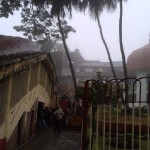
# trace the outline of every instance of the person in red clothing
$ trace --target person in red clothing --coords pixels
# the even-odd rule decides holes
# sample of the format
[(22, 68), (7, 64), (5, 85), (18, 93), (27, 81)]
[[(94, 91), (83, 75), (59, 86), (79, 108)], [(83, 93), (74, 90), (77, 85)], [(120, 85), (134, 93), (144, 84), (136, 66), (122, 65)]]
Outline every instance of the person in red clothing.
[(67, 96), (63, 96), (61, 99), (60, 104), (61, 108), (62, 108), (64, 113), (66, 113), (66, 110), (68, 106), (68, 97)]
[(61, 107), (64, 113), (64, 116), (62, 122), (64, 128), (66, 128), (66, 120), (67, 116), (68, 112), (67, 114), (68, 110), (67, 112), (68, 106), (68, 97), (69, 96), (65, 95), (61, 98), (60, 104), (60, 108)]

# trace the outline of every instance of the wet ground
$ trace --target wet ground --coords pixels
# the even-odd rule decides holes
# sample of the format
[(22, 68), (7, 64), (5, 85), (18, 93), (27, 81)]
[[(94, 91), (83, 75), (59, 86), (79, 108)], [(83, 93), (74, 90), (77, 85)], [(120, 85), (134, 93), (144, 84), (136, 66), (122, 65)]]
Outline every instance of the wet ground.
[(80, 136), (81, 132), (78, 130), (66, 130), (68, 129), (61, 131), (62, 132), (58, 135), (54, 134), (52, 128), (46, 129), (48, 130), (38, 132), (31, 140), (18, 149), (19, 150), (80, 150)]

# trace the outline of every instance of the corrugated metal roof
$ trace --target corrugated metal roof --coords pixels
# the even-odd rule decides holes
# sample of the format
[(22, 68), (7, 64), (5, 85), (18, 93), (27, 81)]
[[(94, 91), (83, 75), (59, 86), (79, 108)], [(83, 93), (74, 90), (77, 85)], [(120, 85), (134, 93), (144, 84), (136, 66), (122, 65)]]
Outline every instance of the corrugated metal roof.
[(19, 37), (15, 37), (9, 36), (0, 35), (0, 59), (6, 58), (10, 56), (19, 56), (17, 55), (21, 56), (26, 55), (32, 53), (32, 54), (35, 53), (40, 52), (40, 50), (37, 44), (36, 43), (24, 38)]

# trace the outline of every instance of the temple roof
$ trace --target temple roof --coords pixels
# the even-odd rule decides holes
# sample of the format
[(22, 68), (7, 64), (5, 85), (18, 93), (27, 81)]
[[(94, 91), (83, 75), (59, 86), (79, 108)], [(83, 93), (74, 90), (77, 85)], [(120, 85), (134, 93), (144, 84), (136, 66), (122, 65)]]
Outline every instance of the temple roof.
[(127, 62), (127, 68), (129, 72), (142, 71), (144, 71), (150, 69), (150, 43), (146, 45), (145, 46), (138, 49), (132, 52), (129, 56)]

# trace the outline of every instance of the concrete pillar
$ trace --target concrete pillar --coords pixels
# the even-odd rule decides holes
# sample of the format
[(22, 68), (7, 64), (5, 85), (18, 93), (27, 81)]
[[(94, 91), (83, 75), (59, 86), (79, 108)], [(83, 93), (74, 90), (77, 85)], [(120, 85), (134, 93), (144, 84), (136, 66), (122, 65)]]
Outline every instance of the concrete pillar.
[(29, 92), (30, 88), (30, 82), (31, 78), (30, 80), (31, 76), (30, 78), (31, 74), (30, 76), (31, 72), (31, 68), (30, 66), (28, 73), (28, 78), (27, 83), (28, 81), (27, 86), (27, 92)]
[(45, 90), (48, 83), (49, 85), (48, 81), (48, 77), (46, 72), (46, 76), (45, 79), (46, 77), (45, 81), (45, 85), (44, 88), (45, 86)]
[(6, 121), (5, 128), (5, 137), (7, 137), (8, 129), (9, 131), (8, 117), (10, 109), (11, 96), (12, 86), (12, 74), (9, 79), (8, 90), (8, 97), (7, 102), (6, 115), (6, 119), (5, 123)]
[(40, 73), (41, 67), (41, 63), (39, 63), (38, 66), (38, 85), (40, 81)]
[[(147, 99), (147, 78), (144, 78), (140, 80), (142, 82), (138, 83), (140, 82), (137, 82), (136, 97), (137, 97), (136, 100), (139, 101), (146, 101)], [(137, 75), (137, 79), (144, 77), (148, 76), (147, 75), (146, 73), (140, 73), (138, 74)], [(140, 97), (140, 93), (141, 91), (141, 96)], [(141, 90), (140, 89), (141, 86)]]

